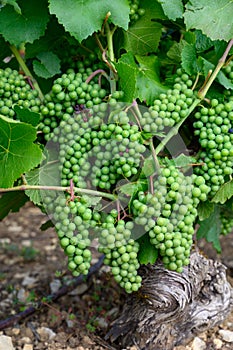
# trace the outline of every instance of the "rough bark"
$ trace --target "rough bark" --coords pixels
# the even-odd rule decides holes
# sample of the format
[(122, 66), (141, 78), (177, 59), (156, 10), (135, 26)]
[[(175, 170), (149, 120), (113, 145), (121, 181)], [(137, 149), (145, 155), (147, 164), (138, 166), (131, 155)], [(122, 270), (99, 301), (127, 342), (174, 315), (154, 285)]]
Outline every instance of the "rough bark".
[(226, 277), (226, 267), (219, 262), (208, 259), (197, 252), (193, 252), (191, 256), (189, 266), (185, 267), (182, 274), (167, 270), (159, 263), (152, 265), (143, 266), (140, 271), (143, 281), (140, 291), (129, 296), (121, 315), (113, 324), (106, 338), (112, 342), (119, 345), (121, 349), (127, 346), (134, 344), (141, 350), (172, 350), (175, 345), (185, 344), (191, 340), (197, 334), (211, 328), (223, 321), (231, 310), (233, 303), (233, 290)]

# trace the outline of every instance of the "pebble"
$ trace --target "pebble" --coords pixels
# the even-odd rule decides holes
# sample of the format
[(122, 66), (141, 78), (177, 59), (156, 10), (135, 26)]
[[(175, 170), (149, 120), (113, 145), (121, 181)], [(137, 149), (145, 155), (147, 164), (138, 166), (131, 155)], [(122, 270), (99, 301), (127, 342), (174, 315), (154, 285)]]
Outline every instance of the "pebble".
[(205, 350), (206, 348), (206, 344), (201, 338), (197, 337), (195, 337), (192, 343), (191, 348), (193, 350)]
[(85, 283), (81, 283), (83, 284), (78, 285), (74, 290), (69, 293), (69, 295), (75, 296), (76, 295), (80, 295), (86, 292), (88, 289), (89, 288), (87, 284)]
[(0, 350), (14, 350), (14, 347), (13, 346), (11, 337), (4, 335), (0, 335)]
[(215, 346), (216, 350), (221, 349), (222, 349), (222, 347), (223, 343), (220, 339), (216, 338), (213, 340), (213, 342)]
[(22, 282), (23, 287), (24, 286), (28, 286), (26, 287), (31, 288), (35, 286), (37, 281), (37, 279), (33, 277), (27, 276), (25, 276)]
[(233, 342), (233, 332), (228, 330), (222, 330), (224, 329), (220, 330), (219, 329), (219, 333), (222, 338), (225, 342)]
[(55, 293), (59, 290), (62, 285), (61, 281), (59, 279), (55, 279), (50, 283), (50, 287), (51, 293)]
[(29, 339), (31, 338), (24, 336), (26, 337), (22, 337), (19, 341), (19, 344), (23, 345), (24, 344), (31, 344), (32, 343), (32, 339)]
[(31, 344), (25, 344), (23, 348), (23, 350), (33, 350), (33, 345)]
[(57, 334), (53, 332), (50, 328), (44, 327), (38, 327), (40, 328), (36, 328), (38, 329), (36, 330), (40, 337), (41, 341), (52, 340), (56, 335)]

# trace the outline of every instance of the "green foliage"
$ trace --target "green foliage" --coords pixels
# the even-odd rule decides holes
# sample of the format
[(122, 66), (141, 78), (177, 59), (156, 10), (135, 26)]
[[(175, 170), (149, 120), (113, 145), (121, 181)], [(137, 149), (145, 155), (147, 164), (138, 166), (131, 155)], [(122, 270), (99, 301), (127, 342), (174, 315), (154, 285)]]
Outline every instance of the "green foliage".
[(54, 76), (55, 75), (60, 73), (60, 59), (54, 53), (50, 52), (41, 52), (35, 57), (39, 60), (34, 60), (33, 63), (33, 67), (34, 71), (38, 77), (41, 77), (47, 79)]
[[(116, 25), (125, 29), (126, 30), (128, 26), (129, 18), (129, 8), (128, 4), (126, 0), (118, 0), (110, 2), (106, 0), (101, 0), (97, 1), (93, 0), (87, 0), (84, 2), (81, 0), (49, 0), (50, 5), (49, 7), (51, 13), (56, 15), (59, 21), (71, 35), (75, 37), (80, 42), (85, 39), (96, 31), (100, 29), (104, 20), (106, 16), (110, 11), (111, 15), (110, 17), (112, 22)], [(75, 12), (77, 15), (73, 16)]]
[[(197, 237), (212, 242), (217, 251), (221, 251), (219, 236), (228, 234), (232, 228), (233, 196), (233, 125), (233, 65), (231, 60), (225, 67), (220, 59), (228, 60), (232, 54), (232, 40), (229, 44), (230, 52), (226, 51), (227, 43), (233, 36), (232, 16), (233, 4), (228, 0), (156, 1), (98, 0), (45, 0), (41, 1), (3, 0), (0, 6), (0, 192), (11, 191), (0, 195), (0, 219), (20, 209), (28, 199), (50, 215), (51, 219), (40, 228), (54, 227), (60, 244), (67, 258), (67, 266), (73, 275), (87, 274), (91, 265), (91, 242), (98, 237), (99, 251), (105, 255), (104, 263), (109, 266), (116, 281), (129, 293), (137, 291), (142, 283), (138, 271), (140, 264), (154, 264), (159, 257), (166, 268), (179, 272), (188, 264), (195, 230), (199, 224)], [(28, 261), (36, 256), (34, 249), (21, 252)], [(25, 189), (19, 193), (15, 189)]]
[(42, 158), (42, 153), (40, 147), (33, 142), (36, 140), (36, 129), (32, 126), (28, 124), (12, 120), (12, 119), (2, 116), (0, 116), (0, 138), (1, 142), (0, 147), (0, 171), (1, 169), (0, 187), (9, 187), (13, 186), (14, 181), (18, 179), (23, 173), (32, 169), (39, 164)]
[(0, 34), (2, 34), (5, 40), (11, 44), (16, 45), (24, 44), (25, 42), (30, 43), (37, 39), (44, 34), (49, 17), (48, 13), (47, 2), (46, 0), (42, 0), (39, 2), (36, 0), (31, 0), (29, 3), (22, 0), (14, 3), (15, 6), (12, 6), (8, 3), (1, 9), (0, 14)]
[(233, 36), (233, 25), (231, 20), (233, 11), (233, 5), (232, 1), (226, 0), (191, 0), (186, 5), (186, 10), (184, 14), (185, 23), (188, 30), (192, 28), (199, 29), (211, 39), (214, 40), (222, 40), (229, 41)]
[(205, 238), (208, 242), (212, 243), (217, 252), (220, 253), (221, 251), (221, 247), (219, 239), (221, 232), (220, 210), (220, 208), (216, 206), (214, 210), (209, 217), (204, 220), (200, 222), (200, 226), (197, 232), (197, 239)]
[(10, 212), (17, 212), (19, 211), (21, 207), (23, 207), (26, 202), (28, 201), (28, 197), (26, 196), (24, 192), (9, 192), (7, 193), (1, 194), (0, 199), (0, 221), (4, 219)]

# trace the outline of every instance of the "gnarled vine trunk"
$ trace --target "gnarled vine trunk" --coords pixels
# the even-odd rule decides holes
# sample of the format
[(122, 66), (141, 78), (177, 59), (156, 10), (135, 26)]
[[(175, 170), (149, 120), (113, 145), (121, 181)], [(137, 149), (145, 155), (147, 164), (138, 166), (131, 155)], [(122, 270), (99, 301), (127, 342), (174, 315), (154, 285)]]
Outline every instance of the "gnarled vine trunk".
[(120, 317), (114, 322), (106, 338), (113, 342), (117, 341), (121, 348), (134, 344), (141, 350), (171, 350), (176, 345), (184, 344), (190, 341), (195, 335), (208, 329), (223, 321), (231, 310), (233, 303), (233, 289), (227, 280), (226, 275), (226, 267), (219, 262), (208, 259), (197, 252), (192, 253), (189, 266), (185, 267), (182, 274), (167, 270), (163, 266), (161, 262), (154, 265), (143, 266), (140, 271), (143, 281), (140, 291), (129, 296)]

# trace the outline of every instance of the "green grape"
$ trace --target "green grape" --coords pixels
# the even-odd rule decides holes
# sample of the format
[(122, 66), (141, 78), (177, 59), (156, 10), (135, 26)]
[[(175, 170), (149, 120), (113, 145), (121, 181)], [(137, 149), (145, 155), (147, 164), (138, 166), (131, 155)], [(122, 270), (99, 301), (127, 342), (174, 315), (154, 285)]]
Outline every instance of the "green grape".
[[(214, 99), (211, 103), (211, 107), (203, 107), (197, 112), (195, 114), (196, 121), (194, 123), (195, 133), (199, 138), (199, 142), (202, 148), (197, 160), (201, 165), (195, 168), (195, 173), (204, 177), (206, 181), (206, 183), (211, 189), (210, 195), (213, 196), (224, 183), (228, 181), (233, 172), (232, 166), (233, 154), (233, 135), (231, 131), (232, 127), (232, 123), (233, 101), (227, 100), (223, 103), (219, 103), (217, 99)], [(224, 114), (224, 119), (220, 116)]]
[(195, 98), (195, 93), (190, 89), (193, 83), (187, 74), (184, 74), (181, 69), (177, 69), (177, 75), (173, 87), (169, 89), (166, 93), (161, 93), (157, 99), (155, 99), (153, 106), (149, 107), (148, 111), (144, 112), (140, 121), (144, 131), (154, 134), (165, 130), (167, 132), (169, 128), (173, 127), (177, 123), (179, 122), (181, 118), (187, 116), (189, 109), (189, 107), (193, 102)]

